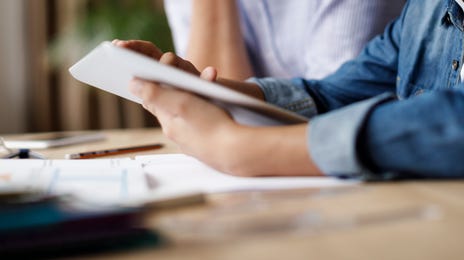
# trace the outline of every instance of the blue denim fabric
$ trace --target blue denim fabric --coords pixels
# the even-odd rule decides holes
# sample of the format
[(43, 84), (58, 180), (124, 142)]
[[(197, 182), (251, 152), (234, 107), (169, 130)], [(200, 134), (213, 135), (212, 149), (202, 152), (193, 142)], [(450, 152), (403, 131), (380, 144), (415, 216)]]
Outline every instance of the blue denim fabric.
[[(371, 179), (386, 179), (398, 177), (426, 177), (443, 178), (464, 176), (464, 87), (459, 76), (463, 61), (463, 21), (464, 15), (462, 10), (455, 0), (409, 0), (400, 17), (388, 26), (383, 34), (373, 39), (356, 59), (346, 63), (335, 73), (322, 80), (295, 79), (286, 81), (269, 79), (253, 79), (263, 90), (268, 101), (283, 107), (300, 102), (315, 104), (320, 115), (312, 119), (308, 130), (311, 156), (318, 166), (328, 175), (355, 177)], [(284, 84), (300, 89), (291, 96), (283, 90)], [(385, 93), (390, 93), (395, 97), (379, 96)]]
[(268, 102), (288, 110), (290, 110), (306, 117), (309, 118), (313, 117), (318, 114), (316, 105), (313, 100), (304, 89), (299, 86), (292, 84), (291, 80), (282, 79), (266, 78), (250, 78), (249, 82), (255, 83), (259, 85), (263, 91), (265, 100)]

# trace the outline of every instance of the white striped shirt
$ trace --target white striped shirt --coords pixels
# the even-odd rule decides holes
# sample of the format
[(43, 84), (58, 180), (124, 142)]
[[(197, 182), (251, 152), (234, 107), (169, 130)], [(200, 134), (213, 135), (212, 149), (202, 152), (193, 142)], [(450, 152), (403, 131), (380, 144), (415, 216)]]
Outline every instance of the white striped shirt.
[[(291, 77), (322, 78), (333, 72), (344, 62), (355, 57), (372, 37), (382, 32), (387, 23), (399, 15), (406, 0), (239, 0), (239, 6), (242, 18), (241, 26), (256, 76)], [(188, 42), (191, 10), (191, 0), (165, 0), (165, 6), (172, 32), (177, 53), (181, 56), (185, 55)]]

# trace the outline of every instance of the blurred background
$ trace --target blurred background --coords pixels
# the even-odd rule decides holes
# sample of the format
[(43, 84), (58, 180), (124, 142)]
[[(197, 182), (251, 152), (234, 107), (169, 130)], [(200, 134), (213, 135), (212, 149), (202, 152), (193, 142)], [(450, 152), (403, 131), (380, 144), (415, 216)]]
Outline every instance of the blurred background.
[(102, 41), (116, 39), (141, 39), (154, 42), (164, 51), (173, 51), (171, 35), (163, 9), (162, 0), (0, 0), (0, 134), (53, 131), (128, 128), (136, 128), (157, 125), (156, 120), (136, 104), (99, 90), (77, 82), (68, 74), (68, 68)]

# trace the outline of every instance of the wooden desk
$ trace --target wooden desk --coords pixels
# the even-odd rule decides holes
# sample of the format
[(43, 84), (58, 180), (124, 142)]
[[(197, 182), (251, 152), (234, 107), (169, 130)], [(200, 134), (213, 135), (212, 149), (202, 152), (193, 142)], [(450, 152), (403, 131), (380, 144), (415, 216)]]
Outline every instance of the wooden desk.
[[(133, 154), (123, 154), (118, 156), (108, 157), (101, 157), (104, 158), (132, 157), (136, 155), (163, 153), (174, 153), (178, 152), (177, 146), (166, 138), (158, 128), (153, 128), (151, 129), (142, 129), (120, 130), (105, 130), (106, 139), (103, 141), (99, 141), (77, 145), (68, 146), (48, 149), (46, 150), (35, 150), (46, 157), (48, 159), (64, 159), (66, 154), (80, 153), (83, 152), (125, 147), (143, 145), (154, 143), (163, 143), (165, 147), (161, 150), (156, 150)], [(32, 134), (28, 134), (26, 135), (17, 135), (23, 138), (35, 136)], [(6, 135), (4, 139), (14, 139), (15, 135)]]
[[(271, 192), (250, 192), (209, 195), (207, 204), (152, 212), (147, 221), (150, 226), (161, 231), (169, 239), (164, 245), (154, 248), (92, 256), (97, 259), (279, 259), (462, 259), (464, 254), (462, 243), (464, 239), (464, 181), (429, 181), (412, 181), (395, 183), (365, 184), (358, 187), (317, 189)], [(153, 153), (170, 153), (179, 151), (174, 145), (163, 137), (160, 131), (156, 129), (145, 130), (120, 130), (108, 131), (108, 141), (43, 151), (50, 158), (61, 158), (67, 153), (97, 149), (150, 143), (159, 141), (166, 144), (166, 148)]]

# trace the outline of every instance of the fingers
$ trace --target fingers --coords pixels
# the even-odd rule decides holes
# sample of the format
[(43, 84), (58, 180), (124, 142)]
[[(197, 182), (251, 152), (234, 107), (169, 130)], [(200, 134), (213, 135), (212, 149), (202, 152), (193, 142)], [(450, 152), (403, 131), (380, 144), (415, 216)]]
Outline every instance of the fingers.
[(160, 91), (160, 87), (159, 84), (154, 83), (137, 79), (135, 79), (130, 82), (129, 87), (130, 92), (141, 99), (142, 99), (144, 108), (149, 111), (156, 116), (156, 108), (154, 107), (155, 101), (159, 91)]
[(160, 63), (176, 67), (187, 72), (191, 73), (195, 75), (200, 75), (200, 73), (195, 67), (192, 63), (181, 58), (171, 52), (164, 53), (160, 49), (150, 42), (146, 41), (136, 40), (132, 40), (124, 41), (115, 39), (111, 42), (115, 45), (119, 47), (130, 49), (137, 52), (155, 59), (160, 61)]
[(207, 81), (216, 82), (218, 74), (217, 69), (216, 69), (212, 67), (206, 67), (201, 73), (200, 77)]
[(130, 91), (135, 95), (143, 100), (144, 108), (156, 116), (160, 124), (165, 135), (179, 145), (182, 151), (186, 152), (192, 155), (198, 154), (197, 150), (202, 148), (203, 140), (209, 140), (214, 135), (220, 135), (226, 127), (234, 125), (232, 118), (222, 109), (199, 97), (191, 93), (172, 88), (153, 82), (135, 79), (130, 82)]
[(158, 61), (163, 54), (161, 50), (151, 42), (138, 40), (132, 40), (124, 41), (116, 39), (112, 41), (113, 44), (119, 47), (130, 49), (137, 52), (155, 59)]
[[(192, 113), (196, 113), (194, 107), (204, 106), (206, 104), (210, 105), (209, 103), (190, 93), (161, 85), (157, 83), (138, 79), (135, 79), (130, 82), (129, 90), (136, 96), (143, 100), (143, 107), (156, 116), (162, 121), (167, 118), (182, 117), (189, 117)], [(200, 109), (205, 111), (207, 109)]]
[(161, 64), (162, 63), (167, 65), (176, 67), (180, 69), (198, 76), (200, 73), (195, 67), (193, 64), (179, 57), (173, 53), (172, 52), (168, 52), (164, 54), (163, 54), (159, 60)]
[(163, 87), (158, 83), (137, 79), (135, 79), (130, 82), (129, 89), (133, 94), (143, 100), (143, 107), (149, 111), (153, 114), (158, 117), (162, 114), (176, 115), (178, 113), (175, 107), (179, 100), (181, 100), (183, 96), (187, 94), (182, 91), (177, 90), (170, 88)]

